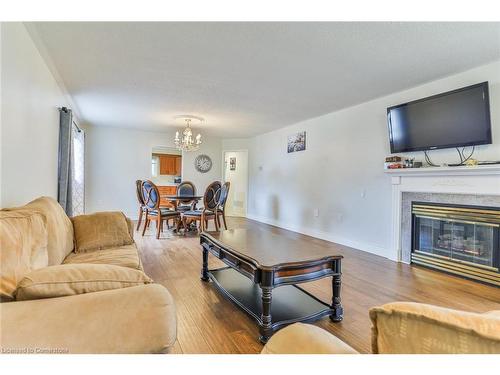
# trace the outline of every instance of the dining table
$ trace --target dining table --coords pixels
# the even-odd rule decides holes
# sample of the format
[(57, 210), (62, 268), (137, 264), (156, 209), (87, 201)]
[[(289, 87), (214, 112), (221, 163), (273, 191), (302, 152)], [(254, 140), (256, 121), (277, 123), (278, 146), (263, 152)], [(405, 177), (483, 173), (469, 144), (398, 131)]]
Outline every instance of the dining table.
[[(180, 195), (174, 194), (176, 195), (161, 195), (160, 197), (173, 203), (176, 208), (177, 208), (180, 202), (184, 202), (191, 201), (192, 203), (192, 209), (195, 210), (197, 202), (203, 198), (203, 196), (197, 195), (185, 195), (187, 194)], [(191, 223), (188, 223), (187, 227), (183, 229), (185, 229), (185, 231), (188, 231), (193, 229)], [(179, 220), (178, 224), (174, 230), (175, 232), (179, 232), (181, 223)]]
[(175, 203), (176, 208), (178, 204), (177, 203), (190, 201), (195, 203), (194, 204), (193, 209), (196, 209), (196, 204), (199, 200), (203, 198), (203, 196), (197, 195), (180, 195), (174, 194), (176, 195), (161, 195), (161, 199), (162, 198), (171, 202)]

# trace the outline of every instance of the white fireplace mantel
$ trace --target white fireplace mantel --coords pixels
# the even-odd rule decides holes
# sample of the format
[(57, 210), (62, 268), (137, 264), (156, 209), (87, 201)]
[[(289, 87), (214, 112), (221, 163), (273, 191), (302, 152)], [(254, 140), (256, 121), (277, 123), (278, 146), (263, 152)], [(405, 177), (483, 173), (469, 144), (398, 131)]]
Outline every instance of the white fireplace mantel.
[(404, 192), (438, 193), (457, 194), (490, 195), (500, 195), (500, 165), (495, 165), (472, 166), (456, 167), (436, 167), (386, 170), (385, 173), (391, 177), (392, 189), (392, 244), (391, 259), (401, 261), (401, 232), (402, 196)]
[(449, 166), (438, 167), (406, 168), (390, 169), (385, 170), (385, 173), (395, 176), (426, 176), (439, 175), (460, 176), (500, 174), (500, 164), (494, 164), (490, 165), (466, 166), (448, 167)]

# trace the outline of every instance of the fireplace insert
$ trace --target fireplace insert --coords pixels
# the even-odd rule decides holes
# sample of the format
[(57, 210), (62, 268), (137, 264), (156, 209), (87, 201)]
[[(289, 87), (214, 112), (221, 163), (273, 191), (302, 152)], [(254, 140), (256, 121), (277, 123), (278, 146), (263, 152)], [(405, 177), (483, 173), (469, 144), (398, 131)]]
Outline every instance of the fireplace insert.
[(412, 251), (411, 262), (417, 264), (493, 285), (500, 286), (500, 252), (499, 248), (500, 236), (500, 208), (416, 202), (412, 202)]

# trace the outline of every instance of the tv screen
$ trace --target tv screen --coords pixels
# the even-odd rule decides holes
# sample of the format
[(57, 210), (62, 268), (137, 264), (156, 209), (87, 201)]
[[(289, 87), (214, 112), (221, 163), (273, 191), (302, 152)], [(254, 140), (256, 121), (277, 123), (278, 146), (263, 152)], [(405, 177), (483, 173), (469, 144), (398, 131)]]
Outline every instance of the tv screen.
[(491, 144), (491, 130), (489, 104), (488, 81), (478, 84), (391, 107), (387, 109), (391, 153), (405, 152), (487, 144)]

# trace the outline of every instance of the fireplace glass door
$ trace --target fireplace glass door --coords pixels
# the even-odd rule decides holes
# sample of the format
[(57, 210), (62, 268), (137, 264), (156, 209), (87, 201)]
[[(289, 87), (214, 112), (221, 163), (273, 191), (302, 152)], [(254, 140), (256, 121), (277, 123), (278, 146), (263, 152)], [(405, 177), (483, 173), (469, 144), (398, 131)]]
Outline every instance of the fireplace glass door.
[(412, 202), (412, 245), (411, 262), (418, 265), (438, 270), (500, 287), (500, 208), (417, 202)]
[(487, 223), (469, 222), (430, 217), (421, 217), (416, 217), (415, 224), (416, 233), (415, 244), (415, 250), (452, 260), (465, 262), (490, 267), (494, 267), (494, 250), (496, 242), (498, 227)]

